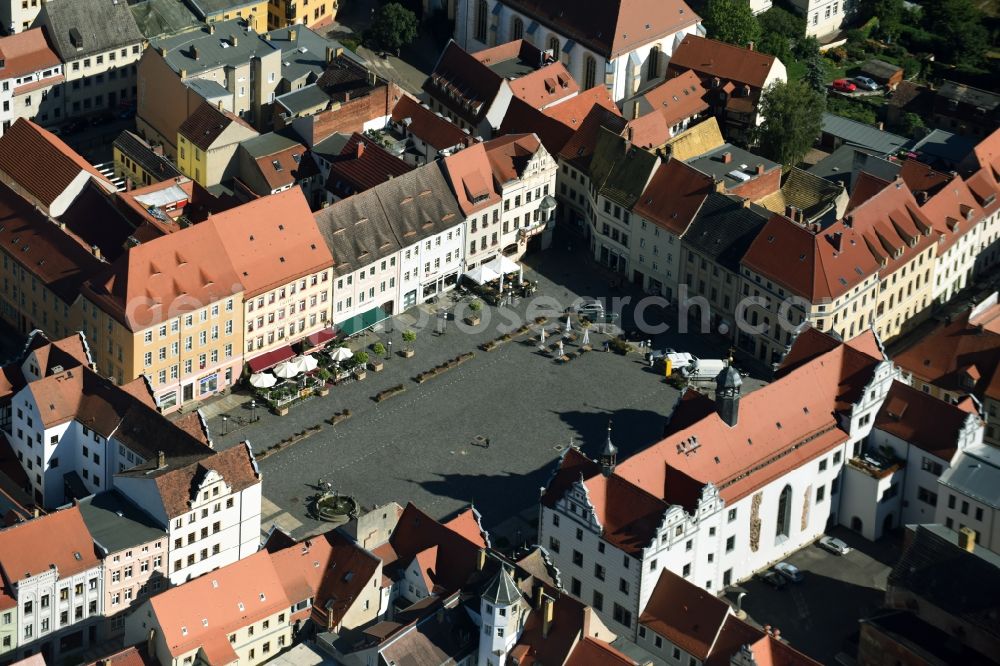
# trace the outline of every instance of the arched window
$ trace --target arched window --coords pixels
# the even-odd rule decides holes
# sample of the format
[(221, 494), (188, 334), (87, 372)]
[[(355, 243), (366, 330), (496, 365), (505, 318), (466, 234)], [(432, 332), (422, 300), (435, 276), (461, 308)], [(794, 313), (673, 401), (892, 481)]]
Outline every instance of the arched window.
[(486, 42), (487, 33), (488, 11), (488, 5), (486, 0), (478, 0), (477, 6), (475, 32), (475, 37), (477, 41), (484, 43)]
[(558, 37), (554, 36), (550, 36), (548, 43), (548, 49), (552, 51), (552, 58), (557, 61), (559, 60), (561, 52), (560, 42)]
[(659, 76), (659, 72), (661, 53), (661, 48), (657, 45), (651, 49), (648, 58), (648, 65), (647, 80), (653, 80)]
[(782, 491), (779, 497), (776, 520), (776, 537), (780, 538), (789, 536), (791, 512), (792, 488), (787, 484)]
[(510, 40), (512, 41), (522, 39), (524, 31), (524, 25), (522, 19), (519, 17), (513, 17), (511, 24), (511, 33)]
[(596, 85), (596, 61), (594, 57), (588, 54), (584, 60), (584, 73), (583, 77), (584, 85), (584, 89), (590, 89)]

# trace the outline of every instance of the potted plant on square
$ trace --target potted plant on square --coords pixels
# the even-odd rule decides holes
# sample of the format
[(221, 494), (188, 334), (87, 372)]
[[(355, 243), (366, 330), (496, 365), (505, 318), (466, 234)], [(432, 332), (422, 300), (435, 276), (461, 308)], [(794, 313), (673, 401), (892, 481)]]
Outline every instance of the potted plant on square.
[(477, 326), (481, 322), (481, 318), (480, 314), (482, 309), (482, 302), (478, 299), (470, 302), (469, 306), (470, 314), (464, 318), (465, 323), (471, 326)]
[(386, 350), (385, 346), (381, 342), (377, 342), (371, 346), (372, 352), (372, 357), (369, 362), (368, 365), (370, 369), (376, 372), (381, 372), (383, 369), (383, 363)]
[(416, 333), (408, 328), (402, 334), (402, 339), (405, 344), (402, 354), (405, 358), (412, 358), (415, 352), (412, 346), (416, 339)]
[(364, 379), (366, 376), (366, 365), (369, 360), (369, 354), (364, 351), (358, 351), (354, 356), (355, 366), (354, 370), (355, 376), (359, 379)]

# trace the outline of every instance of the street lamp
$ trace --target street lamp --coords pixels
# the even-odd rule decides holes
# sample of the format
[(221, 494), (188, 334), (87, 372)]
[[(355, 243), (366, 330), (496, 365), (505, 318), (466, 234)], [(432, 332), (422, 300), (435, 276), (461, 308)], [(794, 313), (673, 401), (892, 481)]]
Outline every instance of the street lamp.
[(256, 403), (255, 399), (251, 399), (250, 403), (251, 413), (251, 422), (257, 421), (256, 420)]
[(222, 415), (223, 429), (223, 433), (224, 437), (227, 433), (227, 429), (228, 417), (227, 415)]
[(388, 340), (387, 343), (387, 359), (391, 357), (392, 353), (391, 351), (392, 349), (392, 344), (393, 344), (392, 340)]

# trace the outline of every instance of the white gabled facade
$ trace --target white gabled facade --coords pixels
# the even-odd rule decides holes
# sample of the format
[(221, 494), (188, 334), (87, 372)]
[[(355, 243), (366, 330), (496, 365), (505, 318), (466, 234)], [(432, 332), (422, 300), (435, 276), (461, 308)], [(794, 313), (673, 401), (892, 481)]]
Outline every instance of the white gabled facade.
[[(668, 34), (659, 34), (621, 54), (601, 53), (580, 43), (568, 36), (568, 30), (561, 30), (556, 17), (544, 22), (515, 9), (502, 0), (459, 0), (456, 4), (454, 39), (461, 47), (472, 53), (517, 39), (519, 28), (523, 33), (519, 36), (542, 50), (551, 50), (584, 90), (603, 83), (616, 101), (629, 97), (664, 75), (667, 61), (676, 45), (686, 34), (703, 34), (700, 20), (692, 10), (681, 3), (669, 3), (671, 10), (689, 13), (692, 19), (690, 24)], [(613, 32), (616, 26), (608, 25), (606, 29)], [(624, 6), (621, 11), (635, 11)]]
[(771, 565), (821, 536), (830, 524), (845, 523), (845, 490), (842, 484), (844, 464), (859, 453), (891, 383), (901, 375), (888, 360), (877, 363), (857, 402), (838, 417), (843, 440), (817, 457), (806, 460), (728, 505), (713, 484), (703, 486), (695, 507), (662, 504), (659, 523), (648, 542), (627, 552), (602, 536), (603, 529), (585, 480), (577, 481), (552, 507), (541, 505), (539, 523), (539, 543), (547, 549), (561, 575), (563, 588), (594, 608), (613, 631), (636, 638), (639, 616), (664, 568), (713, 593), (751, 577), (754, 572)]

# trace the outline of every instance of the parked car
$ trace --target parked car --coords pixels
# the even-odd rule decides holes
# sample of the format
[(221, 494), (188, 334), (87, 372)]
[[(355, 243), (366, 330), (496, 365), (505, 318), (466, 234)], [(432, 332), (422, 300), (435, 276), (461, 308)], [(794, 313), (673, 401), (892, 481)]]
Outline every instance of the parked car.
[(879, 89), (879, 85), (871, 78), (864, 76), (857, 76), (853, 78), (853, 82), (860, 88), (864, 90), (875, 91)]
[(786, 580), (783, 576), (773, 569), (769, 569), (758, 573), (757, 576), (763, 583), (777, 590), (780, 590), (784, 588), (786, 584)]
[(831, 86), (835, 91), (852, 93), (857, 90), (857, 85), (846, 79), (837, 79), (832, 82)]
[(846, 543), (839, 539), (828, 536), (823, 536), (818, 542), (818, 546), (828, 551), (841, 556), (848, 554), (852, 550)]
[(578, 314), (587, 315), (595, 315), (599, 316), (604, 314), (604, 308), (602, 303), (598, 300), (586, 300), (576, 304), (574, 309)]
[(773, 566), (773, 569), (790, 582), (798, 583), (804, 581), (804, 576), (801, 570), (787, 562), (781, 562)]

